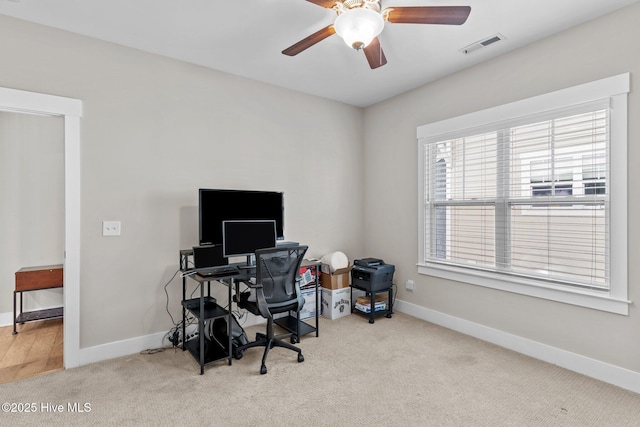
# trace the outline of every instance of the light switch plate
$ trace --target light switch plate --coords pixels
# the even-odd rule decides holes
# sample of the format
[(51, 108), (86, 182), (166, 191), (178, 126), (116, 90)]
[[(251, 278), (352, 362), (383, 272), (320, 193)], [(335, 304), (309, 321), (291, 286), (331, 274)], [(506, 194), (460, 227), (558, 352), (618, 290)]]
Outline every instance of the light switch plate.
[(120, 236), (121, 232), (121, 222), (119, 221), (103, 221), (103, 236)]

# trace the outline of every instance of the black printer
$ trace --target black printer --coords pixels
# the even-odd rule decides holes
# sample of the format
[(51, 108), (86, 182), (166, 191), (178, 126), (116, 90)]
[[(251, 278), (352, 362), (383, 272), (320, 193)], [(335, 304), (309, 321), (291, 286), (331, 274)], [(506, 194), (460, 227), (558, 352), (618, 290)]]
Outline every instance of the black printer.
[(385, 264), (383, 260), (375, 258), (362, 258), (364, 259), (354, 260), (354, 265), (351, 270), (352, 285), (358, 288), (371, 292), (376, 292), (381, 290), (385, 290), (392, 287), (392, 283), (395, 265)]

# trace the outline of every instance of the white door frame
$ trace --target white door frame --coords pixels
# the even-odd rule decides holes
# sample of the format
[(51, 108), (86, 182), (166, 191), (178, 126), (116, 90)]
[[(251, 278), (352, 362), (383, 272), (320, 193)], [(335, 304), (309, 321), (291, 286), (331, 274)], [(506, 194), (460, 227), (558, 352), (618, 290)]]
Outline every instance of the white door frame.
[(82, 112), (82, 104), (81, 100), (0, 87), (0, 110), (20, 113), (59, 116), (64, 117), (64, 169), (65, 205), (64, 256), (64, 281), (63, 294), (64, 316), (64, 368), (71, 368), (79, 366), (79, 352), (80, 348), (79, 339), (80, 300), (79, 295), (80, 279), (80, 123)]

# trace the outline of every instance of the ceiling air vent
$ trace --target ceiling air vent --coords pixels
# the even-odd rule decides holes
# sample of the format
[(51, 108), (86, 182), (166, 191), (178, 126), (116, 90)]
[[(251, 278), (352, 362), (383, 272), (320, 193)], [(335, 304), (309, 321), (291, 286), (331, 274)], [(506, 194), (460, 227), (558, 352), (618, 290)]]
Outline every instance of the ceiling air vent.
[(498, 33), (481, 40), (473, 43), (459, 50), (465, 54), (469, 54), (481, 48), (483, 48), (505, 39), (506, 37), (499, 33)]

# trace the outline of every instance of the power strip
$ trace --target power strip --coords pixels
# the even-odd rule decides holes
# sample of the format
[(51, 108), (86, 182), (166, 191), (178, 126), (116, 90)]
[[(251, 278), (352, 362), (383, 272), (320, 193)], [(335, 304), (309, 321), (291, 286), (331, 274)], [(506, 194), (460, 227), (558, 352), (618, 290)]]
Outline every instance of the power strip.
[[(182, 344), (183, 341), (181, 335), (181, 330), (177, 330), (172, 333), (174, 334), (169, 336), (169, 342), (174, 346), (172, 347), (177, 347)], [(199, 335), (197, 331), (195, 331), (190, 334), (186, 334), (186, 341), (188, 341), (195, 338)]]
[[(176, 328), (174, 331), (167, 335), (167, 339), (175, 348), (182, 344), (182, 328)], [(185, 334), (186, 336), (186, 341), (192, 340), (198, 336), (198, 331), (195, 325), (189, 325)]]

